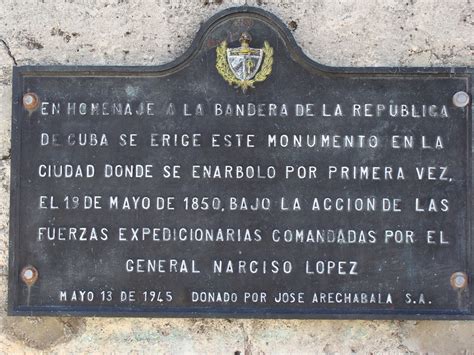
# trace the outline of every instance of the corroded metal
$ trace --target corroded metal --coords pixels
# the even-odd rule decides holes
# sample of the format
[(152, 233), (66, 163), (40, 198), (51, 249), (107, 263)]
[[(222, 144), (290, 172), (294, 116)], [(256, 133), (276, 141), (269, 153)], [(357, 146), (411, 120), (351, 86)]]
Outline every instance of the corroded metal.
[(22, 101), (25, 109), (30, 111), (35, 110), (37, 109), (40, 103), (39, 97), (34, 93), (30, 92), (27, 92), (29, 93), (24, 94)]
[(34, 266), (28, 265), (23, 268), (20, 273), (21, 280), (28, 286), (33, 286), (31, 285), (35, 284), (38, 279), (39, 275), (38, 271)]
[(468, 283), (468, 275), (464, 272), (455, 272), (457, 273), (453, 273), (450, 279), (451, 286), (455, 289), (464, 289), (467, 287)]

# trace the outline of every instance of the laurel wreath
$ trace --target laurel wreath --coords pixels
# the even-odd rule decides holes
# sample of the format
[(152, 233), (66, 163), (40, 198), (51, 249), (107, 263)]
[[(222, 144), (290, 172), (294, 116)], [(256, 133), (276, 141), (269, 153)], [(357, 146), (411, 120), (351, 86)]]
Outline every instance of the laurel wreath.
[(216, 49), (217, 57), (216, 64), (216, 68), (219, 73), (229, 85), (235, 85), (235, 87), (240, 87), (245, 94), (248, 88), (254, 88), (254, 83), (258, 82), (262, 82), (272, 73), (273, 59), (273, 55), (274, 51), (267, 41), (265, 41), (263, 49), (264, 57), (260, 71), (250, 80), (238, 80), (233, 73), (227, 61), (227, 42), (223, 41)]

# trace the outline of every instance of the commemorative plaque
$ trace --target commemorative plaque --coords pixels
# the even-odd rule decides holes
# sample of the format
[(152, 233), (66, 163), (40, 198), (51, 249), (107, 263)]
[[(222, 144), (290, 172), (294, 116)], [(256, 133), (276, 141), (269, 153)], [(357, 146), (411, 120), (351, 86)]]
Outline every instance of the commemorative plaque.
[(202, 26), (189, 50), (175, 62), (157, 67), (116, 67), (30, 66), (14, 68), (13, 100), (9, 311), (10, 315), (89, 315), (329, 318), (382, 318), (473, 319), (471, 114), (472, 72), (470, 68), (337, 68), (320, 65), (305, 56), (283, 23), (272, 15), (256, 8), (242, 7), (221, 12)]

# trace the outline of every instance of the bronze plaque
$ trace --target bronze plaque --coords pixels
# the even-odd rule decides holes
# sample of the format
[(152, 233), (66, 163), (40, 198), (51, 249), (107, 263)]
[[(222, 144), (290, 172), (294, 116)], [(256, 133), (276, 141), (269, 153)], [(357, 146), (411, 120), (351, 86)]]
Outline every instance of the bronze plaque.
[(14, 68), (13, 107), (9, 313), (14, 315), (183, 316), (323, 318), (383, 318), (472, 319), (472, 232), (471, 116), (472, 70), (464, 68), (333, 68), (314, 63), (304, 55), (281, 20), (261, 10), (245, 7), (227, 10), (210, 19), (200, 31), (188, 52), (172, 63), (157, 67), (109, 67), (31, 66)]

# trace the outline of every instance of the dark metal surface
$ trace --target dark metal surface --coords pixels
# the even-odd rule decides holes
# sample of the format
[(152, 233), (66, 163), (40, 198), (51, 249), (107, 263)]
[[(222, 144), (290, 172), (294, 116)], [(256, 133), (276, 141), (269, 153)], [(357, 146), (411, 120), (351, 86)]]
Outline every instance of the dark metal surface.
[[(189, 51), (173, 63), (158, 67), (14, 67), (13, 106), (9, 314), (13, 315), (212, 316), (310, 318), (369, 318), (472, 319), (471, 164), (471, 104), (460, 108), (453, 104), (453, 94), (462, 91), (472, 94), (472, 72), (467, 68), (332, 68), (313, 62), (304, 55), (284, 25), (272, 15), (258, 9), (244, 7), (224, 11), (209, 20), (198, 33)], [(228, 85), (216, 69), (216, 48), (224, 39), (235, 48), (242, 33), (248, 31), (252, 37), (251, 47), (262, 48), (266, 40), (274, 50), (272, 74), (245, 92)], [(200, 134), (198, 147), (150, 146), (152, 134)], [(317, 137), (316, 147), (268, 147), (268, 135), (297, 135)], [(150, 165), (149, 178), (105, 177), (106, 165)], [(215, 104), (232, 106), (262, 103), (265, 115), (215, 115)], [(41, 177), (51, 165), (81, 167), (85, 176), (88, 164), (94, 168), (93, 177)], [(204, 178), (198, 165), (232, 169), (232, 177)], [(212, 134), (231, 135), (232, 147), (212, 147)], [(187, 240), (163, 240), (163, 230), (186, 230)], [(261, 177), (236, 177), (237, 166), (252, 166)], [(156, 261), (155, 272), (137, 272), (138, 259)], [(131, 114), (108, 114), (112, 103), (130, 104)], [(306, 241), (285, 241), (282, 234), (298, 231), (305, 235)], [(158, 198), (174, 198), (171, 209), (160, 209), (155, 205)], [(213, 240), (189, 240), (197, 230), (213, 234)], [(375, 167), (381, 167), (367, 179), (360, 178), (361, 170)], [(318, 231), (322, 236), (341, 235), (345, 242), (317, 239)], [(250, 136), (251, 145), (239, 147), (237, 135)], [(168, 178), (166, 166), (176, 166), (180, 178)], [(295, 107), (300, 104), (311, 110), (301, 118), (295, 114)], [(269, 208), (253, 210), (249, 205), (269, 200)], [(339, 147), (345, 140), (337, 136), (354, 137), (354, 146)], [(269, 116), (269, 104), (276, 104), (278, 116)], [(320, 146), (324, 136), (329, 137), (331, 147)], [(24, 101), (28, 92), (41, 103)], [(214, 269), (214, 261), (222, 261), (222, 273)], [(68, 103), (76, 103), (75, 114), (67, 111)], [(48, 240), (47, 232), (66, 233)], [(29, 280), (28, 268), (34, 268), (34, 283)], [(431, 104), (437, 107), (438, 116), (429, 114)], [(78, 110), (81, 102), (88, 108), (83, 116)], [(136, 146), (130, 146), (130, 134), (136, 134)], [(377, 146), (369, 147), (370, 136), (376, 137)], [(397, 115), (390, 116), (389, 105), (399, 110)], [(376, 201), (374, 210), (366, 209), (368, 201)], [(94, 135), (100, 143), (103, 134), (108, 144), (95, 144)], [(110, 208), (114, 196), (121, 208)], [(139, 229), (139, 240), (134, 240), (132, 229)], [(91, 104), (98, 103), (99, 110), (91, 113)], [(169, 104), (174, 103), (175, 115), (169, 114)], [(285, 103), (289, 116), (280, 115)], [(332, 205), (330, 211), (324, 208), (325, 199)], [(221, 240), (219, 232), (233, 236)], [(312, 178), (296, 175), (313, 172)], [(295, 167), (287, 178), (287, 166)], [(199, 104), (204, 114), (195, 115)], [(406, 104), (409, 114), (400, 115)], [(362, 105), (358, 116), (354, 105)], [(448, 117), (439, 114), (444, 106)], [(144, 106), (150, 113), (140, 114)], [(95, 197), (96, 208), (89, 205)], [(341, 200), (341, 212), (335, 206)]]

